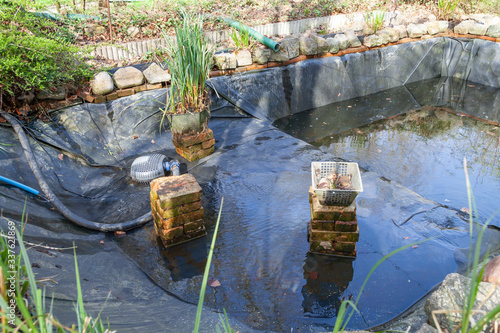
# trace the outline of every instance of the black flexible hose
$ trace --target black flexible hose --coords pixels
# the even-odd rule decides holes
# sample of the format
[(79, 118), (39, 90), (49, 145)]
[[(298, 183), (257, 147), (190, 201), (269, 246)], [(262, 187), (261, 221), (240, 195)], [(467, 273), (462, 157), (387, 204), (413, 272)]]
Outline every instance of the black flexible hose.
[(106, 232), (123, 231), (132, 229), (143, 225), (152, 219), (152, 214), (150, 212), (136, 219), (126, 222), (109, 224), (90, 221), (83, 218), (73, 213), (65, 207), (63, 203), (54, 195), (40, 170), (38, 166), (26, 135), (24, 132), (22, 127), (17, 119), (6, 112), (0, 109), (0, 115), (11, 124), (22, 146), (29, 165), (41, 189), (53, 206), (66, 218), (77, 225), (88, 229)]

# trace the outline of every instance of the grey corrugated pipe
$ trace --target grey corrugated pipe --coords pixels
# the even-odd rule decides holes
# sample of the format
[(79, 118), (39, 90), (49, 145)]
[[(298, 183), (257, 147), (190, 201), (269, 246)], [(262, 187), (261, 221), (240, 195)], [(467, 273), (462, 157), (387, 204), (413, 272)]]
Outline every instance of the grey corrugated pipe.
[(77, 225), (88, 229), (106, 232), (123, 231), (135, 228), (144, 225), (153, 218), (150, 212), (136, 219), (126, 222), (109, 224), (90, 221), (83, 218), (73, 213), (54, 195), (39, 168), (37, 164), (33, 153), (29, 144), (28, 138), (24, 132), (22, 127), (17, 119), (6, 112), (0, 109), (0, 115), (11, 124), (22, 146), (29, 165), (41, 189), (53, 206), (66, 218), (73, 223)]

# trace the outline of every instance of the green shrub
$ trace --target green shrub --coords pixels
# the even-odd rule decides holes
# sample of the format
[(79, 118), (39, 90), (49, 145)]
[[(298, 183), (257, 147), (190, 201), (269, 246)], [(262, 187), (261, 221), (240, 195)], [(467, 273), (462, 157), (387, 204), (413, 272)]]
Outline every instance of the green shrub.
[(91, 78), (91, 67), (84, 62), (85, 52), (71, 43), (75, 38), (68, 29), (58, 26), (55, 22), (36, 16), (30, 12), (26, 12), (19, 1), (10, 2), (0, 1), (0, 61), (0, 90), (7, 94), (12, 95), (35, 89), (41, 90), (49, 87), (53, 87), (67, 83), (74, 83), (84, 78)]

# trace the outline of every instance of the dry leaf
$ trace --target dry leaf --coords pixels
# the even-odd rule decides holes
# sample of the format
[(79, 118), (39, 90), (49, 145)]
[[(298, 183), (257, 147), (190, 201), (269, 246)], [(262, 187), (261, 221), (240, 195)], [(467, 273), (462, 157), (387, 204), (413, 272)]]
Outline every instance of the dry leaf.
[(468, 208), (464, 207), (463, 207), (459, 210), (468, 214), (470, 214), (470, 212)]
[(101, 239), (100, 244), (104, 244), (104, 241), (102, 240)]
[(133, 138), (134, 140), (140, 137), (138, 136), (140, 135), (134, 135)]
[(207, 281), (207, 285), (210, 287), (215, 288), (221, 286), (221, 282), (220, 284), (219, 280), (215, 279), (210, 279)]
[(420, 247), (417, 245), (415, 245), (411, 247), (414, 249)]
[(150, 141), (152, 142), (150, 143), (155, 144), (155, 141), (153, 140)]
[(407, 236), (405, 237), (403, 238), (405, 239), (409, 239), (409, 237)]
[(122, 231), (115, 231), (114, 234), (116, 237), (122, 237), (126, 235), (126, 232)]
[(61, 153), (62, 154), (58, 154), (57, 156), (62, 162), (63, 158), (63, 154)]
[(390, 98), (386, 98), (386, 100), (390, 101), (392, 99)]

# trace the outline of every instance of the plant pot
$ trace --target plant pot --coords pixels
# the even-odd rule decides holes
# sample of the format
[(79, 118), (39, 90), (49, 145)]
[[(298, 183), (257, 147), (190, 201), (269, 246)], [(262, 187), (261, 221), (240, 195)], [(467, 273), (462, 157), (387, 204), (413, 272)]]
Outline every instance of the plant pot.
[(195, 113), (175, 114), (167, 115), (168, 121), (169, 121), (172, 133), (172, 140), (176, 148), (177, 153), (189, 161), (197, 160), (207, 156), (214, 152), (214, 142), (213, 133), (207, 126), (210, 115), (209, 109), (208, 108), (200, 112)]
[(193, 135), (198, 134), (206, 130), (210, 116), (210, 112), (208, 108), (200, 112), (179, 114), (167, 114), (166, 116), (169, 122), (170, 126), (172, 132), (174, 137), (182, 136), (187, 135)]

